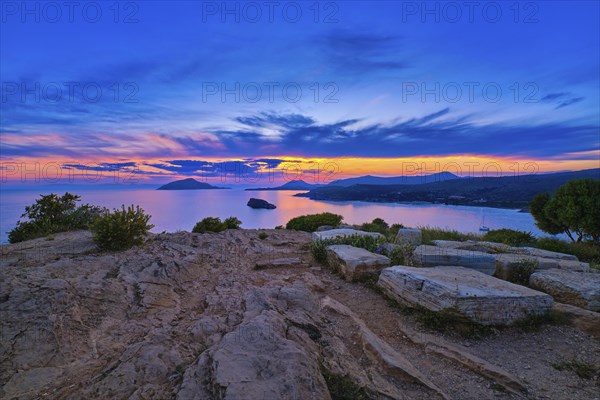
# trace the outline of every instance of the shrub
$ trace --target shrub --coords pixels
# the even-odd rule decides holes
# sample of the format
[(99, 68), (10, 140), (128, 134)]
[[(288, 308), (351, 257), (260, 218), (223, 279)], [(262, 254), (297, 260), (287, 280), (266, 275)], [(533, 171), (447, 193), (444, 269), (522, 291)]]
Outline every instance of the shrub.
[(541, 249), (575, 255), (580, 261), (587, 262), (594, 265), (600, 265), (600, 245), (598, 245), (594, 242), (590, 241), (582, 242), (567, 242), (563, 240), (555, 238), (548, 238), (544, 237), (537, 240), (537, 241), (533, 246)]
[(197, 223), (191, 231), (195, 233), (216, 232), (221, 232), (228, 229), (239, 229), (242, 222), (235, 217), (230, 217), (226, 219), (222, 222), (219, 218), (211, 217), (207, 217)]
[(263, 240), (267, 238), (269, 236), (266, 232), (262, 231), (258, 234), (259, 239)]
[(511, 246), (524, 246), (531, 245), (535, 243), (535, 238), (531, 232), (526, 232), (509, 229), (499, 229), (490, 231), (485, 234), (482, 239), (486, 241), (501, 243)]
[(404, 248), (397, 246), (399, 247), (393, 247), (391, 251), (387, 251), (381, 254), (383, 254), (390, 258), (390, 262), (392, 266), (399, 265), (406, 265), (406, 257), (407, 259), (406, 249), (402, 249)]
[(223, 223), (227, 230), (228, 229), (240, 229), (240, 227), (242, 223), (238, 218), (234, 217), (227, 217), (223, 222)]
[(528, 286), (530, 277), (533, 272), (538, 268), (539, 264), (537, 260), (533, 259), (523, 260), (511, 266), (510, 270), (507, 277), (507, 281), (524, 286)]
[(112, 213), (107, 210), (90, 226), (93, 233), (93, 239), (102, 250), (125, 250), (133, 246), (142, 244), (146, 235), (154, 226), (148, 224), (151, 216), (146, 214), (140, 207), (131, 205), (127, 209), (123, 205), (121, 210), (115, 208)]
[(393, 241), (399, 230), (405, 227), (401, 224), (393, 224), (390, 228), (389, 224), (380, 218), (375, 218), (372, 222), (368, 223), (363, 223), (362, 225), (356, 226), (358, 229), (369, 232), (376, 232), (381, 234), (387, 237), (389, 241)]
[(314, 232), (319, 226), (328, 225), (336, 227), (342, 222), (343, 218), (341, 215), (325, 212), (325, 213), (306, 215), (293, 218), (286, 224), (286, 229), (303, 231), (310, 232)]
[(431, 227), (427, 226), (419, 226), (418, 229), (420, 229), (422, 233), (422, 240), (423, 244), (431, 244), (435, 240), (465, 241), (470, 240), (479, 240), (481, 236), (471, 233), (462, 233), (455, 230), (436, 228)]
[(568, 253), (575, 255), (580, 261), (587, 262), (596, 266), (600, 265), (600, 245), (594, 242), (574, 242), (569, 244), (569, 249)]
[(210, 217), (206, 217), (197, 223), (191, 231), (195, 233), (216, 232), (220, 232), (226, 229), (223, 223), (220, 218)]
[(80, 199), (80, 196), (66, 192), (62, 197), (55, 194), (43, 195), (35, 201), (33, 205), (25, 207), (25, 213), (21, 215), (21, 219), (17, 222), (17, 226), (9, 232), (8, 236), (11, 243), (15, 243), (40, 237), (46, 236), (53, 233), (61, 232), (80, 229), (87, 229), (105, 210), (104, 208), (93, 206), (87, 204), (77, 207), (77, 203)]
[(535, 244), (535, 247), (546, 250), (551, 251), (563, 253), (569, 253), (570, 251), (569, 244), (562, 240), (555, 238), (542, 237), (537, 240)]
[(369, 232), (377, 232), (382, 234), (386, 236), (388, 236), (389, 232), (389, 226), (383, 219), (379, 218), (375, 218), (371, 223), (364, 223), (358, 228), (361, 230)]
[(390, 227), (388, 236), (389, 240), (394, 240), (399, 230), (405, 228), (405, 226), (401, 224), (394, 224)]

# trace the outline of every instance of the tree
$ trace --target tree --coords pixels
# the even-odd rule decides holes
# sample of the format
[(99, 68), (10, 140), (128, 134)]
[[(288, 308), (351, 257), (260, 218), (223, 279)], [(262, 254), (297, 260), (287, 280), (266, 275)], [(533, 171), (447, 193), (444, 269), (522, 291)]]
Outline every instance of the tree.
[(544, 192), (537, 195), (530, 201), (530, 211), (536, 222), (536, 226), (543, 231), (552, 234), (556, 234), (565, 233), (566, 227), (556, 222), (555, 215), (551, 215), (551, 213), (547, 206), (551, 198), (549, 194)]
[(564, 233), (573, 241), (581, 242), (585, 239), (590, 239), (595, 242), (600, 242), (600, 180), (588, 179), (577, 179), (561, 185), (552, 197), (546, 193), (538, 194), (530, 203), (530, 210), (536, 221), (536, 225), (542, 230), (551, 234)]
[(104, 208), (93, 206), (86, 204), (77, 207), (77, 203), (81, 197), (67, 192), (62, 197), (55, 194), (43, 195), (32, 205), (25, 207), (25, 212), (17, 223), (15, 228), (8, 233), (8, 238), (10, 243), (15, 243), (36, 238), (41, 237), (54, 233), (80, 229), (88, 229), (90, 225), (104, 212)]

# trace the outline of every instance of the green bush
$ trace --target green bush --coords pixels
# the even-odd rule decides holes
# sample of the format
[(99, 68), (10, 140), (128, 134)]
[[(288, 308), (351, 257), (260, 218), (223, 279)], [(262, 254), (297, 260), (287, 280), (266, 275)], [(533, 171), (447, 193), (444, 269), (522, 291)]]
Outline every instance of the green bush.
[(598, 245), (594, 242), (590, 241), (580, 242), (567, 242), (561, 239), (544, 237), (538, 239), (534, 246), (535, 247), (546, 250), (575, 255), (580, 261), (587, 262), (594, 265), (600, 265), (600, 245)]
[(226, 228), (220, 218), (211, 217), (207, 217), (196, 223), (192, 230), (193, 233), (218, 232), (224, 231)]
[(486, 241), (501, 243), (511, 246), (528, 246), (534, 244), (536, 240), (531, 232), (526, 232), (509, 229), (499, 229), (490, 231), (485, 234), (482, 239)]
[(228, 229), (240, 229), (240, 227), (242, 223), (238, 218), (234, 217), (227, 217), (223, 222), (223, 223), (227, 230)]
[(393, 241), (397, 235), (398, 231), (401, 229), (405, 228), (405, 226), (401, 224), (392, 224), (392, 225), (389, 230), (388, 239), (391, 241)]
[(314, 232), (317, 228), (321, 226), (328, 225), (336, 227), (342, 222), (343, 218), (341, 215), (325, 212), (325, 213), (306, 215), (293, 218), (286, 224), (286, 229), (303, 231), (310, 232)]
[(259, 239), (263, 240), (267, 238), (269, 235), (264, 231), (260, 231), (258, 235)]
[(590, 263), (593, 266), (600, 266), (600, 245), (594, 242), (577, 242), (569, 243), (569, 250), (570, 251), (566, 252), (574, 255), (581, 261)]
[(222, 222), (219, 218), (211, 217), (207, 217), (197, 223), (191, 231), (195, 233), (216, 232), (220, 232), (224, 231), (228, 229), (239, 229), (242, 222), (235, 217), (230, 217), (226, 219)]
[(470, 240), (480, 240), (481, 238), (479, 235), (471, 233), (462, 233), (455, 230), (437, 228), (426, 226), (419, 226), (418, 229), (420, 229), (422, 234), (422, 240), (423, 244), (431, 244), (435, 240), (465, 241)]
[(368, 223), (364, 223), (358, 228), (361, 230), (368, 232), (375, 232), (380, 233), (386, 236), (389, 234), (389, 226), (383, 219), (379, 218), (375, 218), (372, 222)]
[(570, 251), (569, 244), (563, 240), (555, 238), (543, 237), (537, 240), (534, 246), (541, 249), (551, 251), (563, 253), (569, 253)]
[(391, 265), (393, 266), (400, 265), (406, 265), (407, 253), (407, 249), (403, 249), (402, 247), (395, 247), (389, 252), (387, 252), (386, 256), (390, 258)]
[(529, 286), (529, 279), (532, 273), (538, 268), (539, 264), (537, 260), (532, 259), (530, 260), (523, 260), (516, 264), (511, 266), (509, 273), (507, 277), (507, 281), (517, 284), (525, 286)]
[(77, 207), (77, 203), (80, 199), (80, 196), (66, 192), (62, 197), (55, 194), (43, 195), (32, 205), (25, 208), (25, 213), (21, 215), (21, 219), (17, 222), (17, 226), (9, 232), (8, 236), (11, 243), (15, 243), (49, 235), (55, 233), (80, 229), (87, 229), (105, 210), (104, 208), (93, 206), (86, 204)]
[(361, 225), (357, 226), (356, 225), (357, 229), (369, 232), (376, 232), (381, 234), (385, 236), (390, 242), (394, 240), (399, 230), (405, 227), (401, 224), (394, 224), (391, 226), (381, 218), (375, 218), (372, 222), (368, 223), (364, 223)]
[(94, 240), (101, 250), (125, 250), (133, 246), (142, 244), (146, 235), (154, 226), (148, 224), (151, 216), (146, 214), (140, 207), (131, 205), (126, 209), (123, 204), (122, 209), (115, 209), (110, 213), (107, 209), (91, 226)]

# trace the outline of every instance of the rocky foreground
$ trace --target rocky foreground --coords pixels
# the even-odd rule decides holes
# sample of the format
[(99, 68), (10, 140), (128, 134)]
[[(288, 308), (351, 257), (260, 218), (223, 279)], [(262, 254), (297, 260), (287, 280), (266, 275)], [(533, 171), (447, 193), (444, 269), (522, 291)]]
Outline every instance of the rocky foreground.
[(0, 265), (0, 386), (0, 397), (8, 399), (329, 399), (345, 385), (354, 381), (362, 390), (349, 398), (396, 399), (600, 399), (598, 376), (585, 380), (571, 370), (554, 367), (575, 360), (591, 365), (600, 365), (600, 344), (595, 338), (571, 325), (545, 325), (533, 333), (510, 327), (480, 339), (467, 339), (433, 333), (390, 304), (379, 292), (364, 284), (347, 282), (315, 262), (309, 253), (311, 234), (282, 230), (266, 230), (269, 236), (261, 241), (256, 230), (231, 230), (220, 233), (195, 234), (184, 232), (154, 235), (142, 246), (120, 253), (98, 253), (88, 231), (57, 234), (53, 240), (41, 239), (3, 247)]

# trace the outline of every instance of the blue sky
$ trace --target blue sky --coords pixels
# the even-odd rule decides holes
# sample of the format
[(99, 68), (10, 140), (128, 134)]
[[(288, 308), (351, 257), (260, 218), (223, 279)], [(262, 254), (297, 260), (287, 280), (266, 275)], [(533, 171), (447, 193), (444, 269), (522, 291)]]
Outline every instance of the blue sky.
[[(271, 11), (265, 2), (226, 2), (227, 14), (222, 2), (178, 1), (119, 2), (83, 2), (73, 10), (40, 2), (5, 2), (1, 2), (0, 47), (2, 160), (57, 160), (73, 166), (84, 160), (113, 167), (117, 164), (143, 166), (150, 174), (173, 173), (173, 165), (234, 160), (282, 159), (288, 157), (335, 159), (341, 157), (360, 159), (427, 157), (457, 157), (465, 154), (493, 158), (518, 158), (548, 162), (549, 168), (564, 169), (565, 165), (600, 167), (600, 10), (598, 1), (483, 2), (471, 9), (463, 2), (280, 2)], [(199, 170), (190, 168), (181, 174), (192, 175)], [(387, 172), (374, 166), (373, 174)]]

